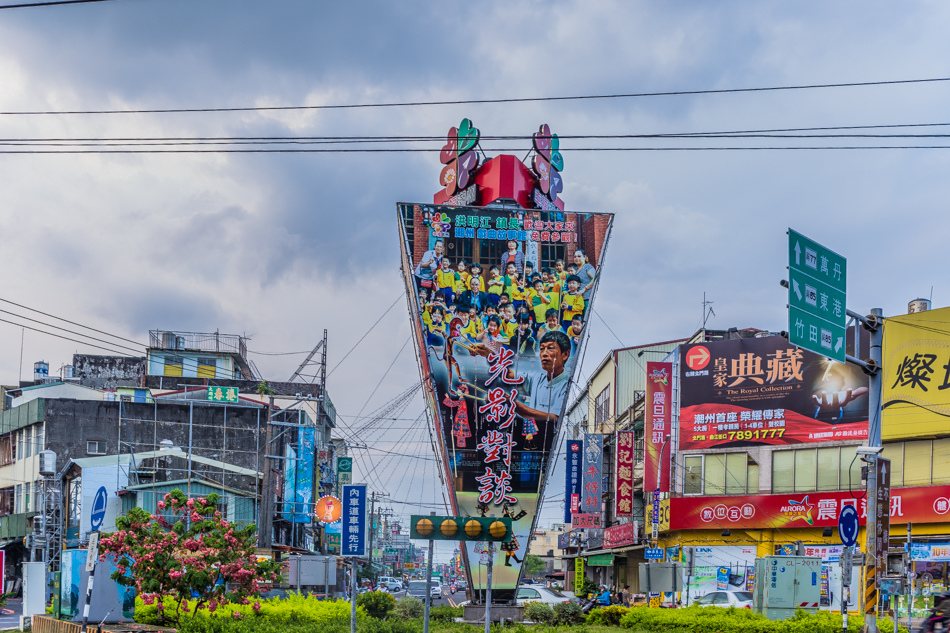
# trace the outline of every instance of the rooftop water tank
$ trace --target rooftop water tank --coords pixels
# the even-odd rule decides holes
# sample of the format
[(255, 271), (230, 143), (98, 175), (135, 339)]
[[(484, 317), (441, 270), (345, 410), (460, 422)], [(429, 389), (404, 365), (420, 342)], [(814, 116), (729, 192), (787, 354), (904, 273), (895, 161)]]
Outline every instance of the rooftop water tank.
[(916, 298), (908, 303), (908, 314), (911, 314), (931, 310), (931, 301), (928, 299), (920, 298)]
[(48, 379), (49, 371), (49, 364), (44, 361), (39, 361), (34, 363), (34, 382), (39, 383), (43, 383)]

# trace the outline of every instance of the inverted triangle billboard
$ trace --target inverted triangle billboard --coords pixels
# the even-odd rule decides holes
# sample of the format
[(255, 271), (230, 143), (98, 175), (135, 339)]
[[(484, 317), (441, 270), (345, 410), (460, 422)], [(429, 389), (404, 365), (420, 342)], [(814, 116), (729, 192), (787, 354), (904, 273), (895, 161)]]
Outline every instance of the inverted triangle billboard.
[[(452, 207), (429, 204), (399, 204), (398, 212), (402, 249), (402, 265), (425, 396), (438, 429), (438, 446), (455, 515), (507, 517), (513, 519), (513, 541), (494, 548), (492, 601), (505, 601), (514, 596), (567, 401), (573, 376), (587, 329), (612, 220), (611, 214), (553, 212), (506, 207)], [(486, 587), (488, 544), (465, 543), (466, 568), (476, 597)]]

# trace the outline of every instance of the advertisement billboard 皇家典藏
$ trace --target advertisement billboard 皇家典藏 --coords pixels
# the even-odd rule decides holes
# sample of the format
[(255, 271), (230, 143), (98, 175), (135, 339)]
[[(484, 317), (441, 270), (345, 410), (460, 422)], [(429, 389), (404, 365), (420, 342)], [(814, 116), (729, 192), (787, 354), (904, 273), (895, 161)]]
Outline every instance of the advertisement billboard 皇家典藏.
[(742, 338), (682, 346), (680, 353), (680, 395), (679, 450), (688, 450), (763, 445), (788, 445), (829, 441), (868, 440), (868, 378), (857, 366), (839, 363), (795, 347), (779, 336), (757, 338)]
[(493, 554), (473, 541), (464, 545), (473, 591), (484, 590), (488, 557), (493, 557), (493, 599), (503, 600), (514, 595), (556, 440), (599, 278), (612, 215), (493, 207), (452, 207), (427, 204), (399, 204), (398, 209), (403, 268), (426, 401), (436, 421), (437, 442), (455, 516), (502, 516), (513, 519), (513, 541), (496, 546)]

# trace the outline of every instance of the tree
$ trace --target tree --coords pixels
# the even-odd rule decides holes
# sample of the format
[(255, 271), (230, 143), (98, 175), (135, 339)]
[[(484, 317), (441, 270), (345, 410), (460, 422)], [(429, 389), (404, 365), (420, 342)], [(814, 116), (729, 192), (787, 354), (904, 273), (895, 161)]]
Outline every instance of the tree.
[(525, 576), (533, 578), (542, 575), (548, 567), (541, 557), (531, 554), (527, 554), (525, 561)]
[[(279, 564), (273, 561), (255, 559), (256, 527), (253, 523), (240, 528), (225, 520), (217, 509), (218, 495), (212, 494), (205, 498), (189, 499), (180, 489), (175, 489), (158, 502), (159, 515), (153, 515), (140, 508), (133, 508), (124, 516), (116, 519), (117, 532), (105, 534), (99, 541), (99, 556), (112, 555), (117, 561), (117, 570), (111, 578), (123, 586), (134, 586), (138, 594), (147, 605), (156, 603), (162, 624), (180, 625), (184, 612), (195, 614), (203, 608), (213, 612), (230, 600), (246, 604), (262, 590), (261, 583), (275, 581)], [(197, 595), (195, 607), (189, 608), (188, 600)], [(174, 605), (171, 609), (166, 608), (166, 599)]]

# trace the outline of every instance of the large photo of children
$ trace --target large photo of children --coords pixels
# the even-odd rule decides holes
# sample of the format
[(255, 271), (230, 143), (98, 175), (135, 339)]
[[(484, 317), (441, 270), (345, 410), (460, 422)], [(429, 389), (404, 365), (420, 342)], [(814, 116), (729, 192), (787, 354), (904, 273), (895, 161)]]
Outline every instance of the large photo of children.
[[(603, 252), (588, 253), (591, 247), (605, 244), (610, 222), (590, 222), (591, 214), (501, 211), (487, 208), (445, 208), (444, 215), (480, 221), (481, 225), (574, 227), (570, 233), (531, 230), (479, 232), (471, 238), (442, 224), (427, 225), (419, 220), (419, 205), (402, 205), (400, 216), (405, 224), (413, 217), (411, 239), (405, 230), (404, 269), (424, 377), (441, 434), (440, 443), (459, 512), (466, 516), (493, 516), (513, 518), (515, 539), (495, 552), (494, 590), (515, 590), (535, 515), (542, 481), (552, 451), (591, 313)], [(484, 545), (470, 544), (467, 552), (473, 590), (484, 587), (488, 553)], [(557, 248), (541, 249), (553, 239), (562, 239)], [(479, 242), (497, 240), (490, 251)], [(464, 252), (481, 254), (479, 258), (453, 255)]]

